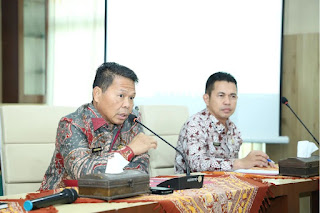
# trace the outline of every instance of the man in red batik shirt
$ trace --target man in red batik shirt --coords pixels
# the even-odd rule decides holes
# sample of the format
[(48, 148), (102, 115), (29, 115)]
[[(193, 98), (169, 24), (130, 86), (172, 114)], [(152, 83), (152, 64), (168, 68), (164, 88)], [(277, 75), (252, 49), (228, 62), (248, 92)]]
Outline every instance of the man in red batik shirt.
[(118, 153), (130, 163), (123, 169), (138, 169), (144, 172), (148, 173), (149, 159), (148, 150), (157, 147), (157, 141), (149, 136), (144, 135), (140, 126), (130, 123), (127, 119), (131, 113), (135, 114), (139, 119), (139, 111), (133, 110), (134, 100), (136, 95), (135, 84), (139, 80), (133, 71), (126, 67), (115, 63), (108, 62), (101, 65), (97, 70), (93, 86), (93, 102), (83, 105), (74, 112), (62, 118), (59, 123), (57, 132), (55, 148), (51, 162), (45, 174), (40, 190), (54, 189), (61, 187), (65, 187), (64, 180), (77, 179), (83, 175), (97, 173), (104, 173), (109, 159), (116, 153)]

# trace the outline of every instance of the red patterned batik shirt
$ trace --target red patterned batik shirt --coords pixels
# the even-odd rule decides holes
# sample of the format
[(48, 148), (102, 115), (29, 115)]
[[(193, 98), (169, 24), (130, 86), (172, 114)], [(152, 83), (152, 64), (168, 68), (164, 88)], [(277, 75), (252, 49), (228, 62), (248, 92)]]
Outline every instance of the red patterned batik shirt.
[[(127, 146), (136, 135), (142, 131), (141, 127), (136, 124), (132, 124), (127, 120), (121, 125), (108, 124), (102, 117), (95, 108), (91, 102), (82, 106), (73, 113), (66, 116), (61, 119), (58, 126), (54, 153), (50, 164), (45, 174), (40, 190), (45, 190), (65, 187), (63, 180), (77, 179), (83, 175), (97, 173), (104, 173), (108, 162), (108, 158), (111, 158), (115, 152), (120, 153), (124, 158), (130, 162), (124, 169), (138, 169), (148, 173), (149, 157), (147, 153), (135, 156), (130, 148)], [(136, 115), (139, 120), (140, 115), (137, 111), (131, 112)]]
[[(233, 122), (228, 119), (226, 122), (227, 132), (225, 126), (221, 123), (206, 109), (204, 109), (189, 118), (182, 128), (178, 140), (177, 147), (185, 156), (190, 168), (190, 172), (211, 171), (230, 171), (233, 167), (233, 161), (238, 158), (238, 154), (242, 141), (240, 133)], [(175, 173), (186, 173), (186, 168), (185, 163), (182, 157), (179, 153), (176, 153), (175, 166)]]

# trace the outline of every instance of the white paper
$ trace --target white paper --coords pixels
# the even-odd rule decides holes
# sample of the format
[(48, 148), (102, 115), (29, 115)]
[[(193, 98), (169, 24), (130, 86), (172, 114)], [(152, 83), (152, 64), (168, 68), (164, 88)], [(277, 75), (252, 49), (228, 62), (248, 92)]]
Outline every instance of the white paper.
[(114, 174), (115, 174), (123, 172), (123, 168), (130, 163), (126, 160), (123, 156), (118, 153), (114, 153), (113, 157), (109, 159), (106, 168), (105, 173)]
[(272, 170), (256, 169), (240, 169), (236, 170), (233, 172), (244, 173), (256, 174), (271, 175), (278, 175), (279, 173), (279, 171), (277, 170)]
[(318, 148), (313, 142), (305, 141), (299, 141), (297, 147), (297, 157), (303, 158), (307, 158), (311, 157), (311, 155), (314, 151), (318, 150)]

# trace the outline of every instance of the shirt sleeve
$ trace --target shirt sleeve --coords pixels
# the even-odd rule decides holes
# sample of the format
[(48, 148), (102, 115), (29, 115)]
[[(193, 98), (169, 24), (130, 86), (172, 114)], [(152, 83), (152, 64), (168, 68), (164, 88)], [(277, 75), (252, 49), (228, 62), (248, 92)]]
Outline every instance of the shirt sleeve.
[(225, 171), (232, 170), (233, 166), (234, 159), (228, 159), (216, 157), (210, 154), (209, 146), (205, 136), (206, 134), (202, 132), (201, 128), (197, 126), (189, 126), (187, 125), (178, 139), (185, 145), (183, 147), (187, 162), (188, 161), (191, 172), (204, 171), (218, 171), (223, 170)]
[(131, 161), (130, 162), (127, 166), (124, 167), (125, 170), (131, 169), (135, 169), (140, 170), (146, 173), (148, 173), (149, 159), (149, 154), (145, 153), (140, 155), (134, 156), (134, 154), (130, 147), (128, 146), (125, 147), (118, 151), (114, 151), (120, 153), (127, 161)]
[(135, 156), (132, 160), (124, 169), (128, 170), (129, 169), (137, 169), (142, 171), (146, 173), (148, 173), (149, 165), (149, 154), (145, 153), (140, 155)]
[(117, 151), (114, 151), (120, 153), (127, 161), (131, 161), (134, 156), (134, 152), (132, 150), (129, 146), (126, 146), (121, 149)]

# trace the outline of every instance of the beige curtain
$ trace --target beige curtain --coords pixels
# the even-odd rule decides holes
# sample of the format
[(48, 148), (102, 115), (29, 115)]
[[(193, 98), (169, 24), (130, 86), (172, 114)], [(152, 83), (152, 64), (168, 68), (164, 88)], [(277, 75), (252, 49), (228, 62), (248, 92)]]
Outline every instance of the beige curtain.
[(47, 103), (51, 105), (78, 106), (92, 100), (92, 85), (97, 67), (103, 62), (104, 58), (104, 0), (49, 0), (49, 16), (48, 39), (48, 56)]

